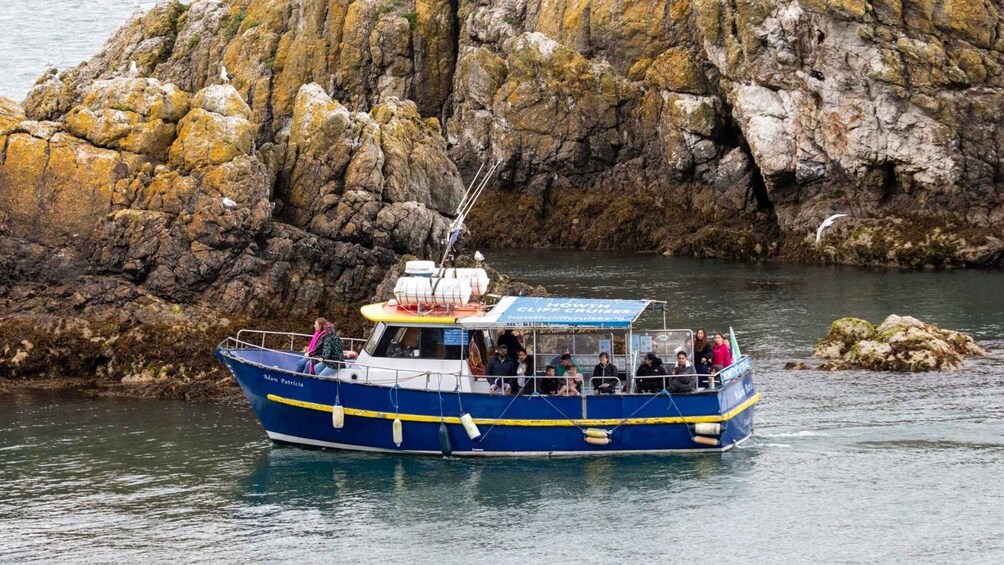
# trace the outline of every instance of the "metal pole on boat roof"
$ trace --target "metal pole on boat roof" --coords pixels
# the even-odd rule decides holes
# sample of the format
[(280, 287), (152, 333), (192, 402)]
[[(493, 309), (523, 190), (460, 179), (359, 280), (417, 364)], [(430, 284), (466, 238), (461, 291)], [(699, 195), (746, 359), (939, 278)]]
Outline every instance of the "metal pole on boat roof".
[(634, 389), (633, 383), (634, 381), (634, 368), (632, 350), (633, 332), (633, 328), (629, 326), (626, 336), (625, 350), (626, 376), (628, 391), (630, 394)]

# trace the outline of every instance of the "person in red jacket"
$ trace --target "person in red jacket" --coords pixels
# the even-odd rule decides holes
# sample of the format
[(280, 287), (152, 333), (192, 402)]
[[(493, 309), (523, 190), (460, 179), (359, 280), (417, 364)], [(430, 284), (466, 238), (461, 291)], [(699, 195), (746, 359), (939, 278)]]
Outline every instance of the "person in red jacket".
[(722, 333), (715, 333), (714, 338), (714, 344), (712, 350), (712, 365), (719, 365), (723, 367), (729, 367), (732, 363), (731, 353), (728, 345)]

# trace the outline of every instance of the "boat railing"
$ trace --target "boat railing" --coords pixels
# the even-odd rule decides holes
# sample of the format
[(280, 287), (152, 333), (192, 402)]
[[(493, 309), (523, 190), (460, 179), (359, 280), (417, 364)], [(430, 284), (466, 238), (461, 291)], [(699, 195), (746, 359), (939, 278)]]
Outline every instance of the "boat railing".
[[(266, 343), (276, 343), (276, 338), (281, 338), (282, 344), (288, 340), (289, 346), (289, 351), (296, 351), (296, 346), (297, 341), (302, 342), (306, 341), (305, 345), (309, 344), (310, 339), (314, 336), (310, 334), (251, 329), (242, 329), (237, 332), (236, 340), (239, 342), (249, 344), (251, 340), (245, 337), (255, 336), (257, 341), (260, 336), (260, 348), (275, 351), (283, 351), (272, 347), (266, 347)], [(365, 339), (341, 337), (343, 343), (347, 345), (349, 350), (359, 352), (366, 343)]]
[[(320, 357), (308, 357), (313, 363), (335, 364), (343, 368), (361, 371), (356, 380), (370, 384), (394, 384), (424, 377), (426, 391), (435, 380), (439, 390), (444, 379), (455, 380), (455, 386), (459, 387), (461, 378), (479, 379), (488, 377), (473, 374), (463, 370), (453, 372), (407, 369), (374, 365), (370, 363), (359, 364), (349, 360), (338, 362), (324, 359)], [(271, 352), (301, 360), (305, 354), (295, 348), (297, 338), (312, 338), (309, 334), (260, 330), (240, 330), (236, 337), (228, 337), (219, 345), (224, 350), (247, 349)], [(744, 357), (717, 374), (717, 379), (709, 379), (709, 385), (706, 390), (711, 390), (731, 380), (747, 369), (743, 365), (749, 363), (749, 356)], [(606, 380), (617, 379), (621, 394), (635, 394), (620, 377), (606, 376), (591, 376), (588, 381), (591, 389), (595, 391), (595, 386)], [(285, 344), (288, 339), (290, 349), (286, 350), (266, 347), (266, 340), (279, 336)], [(322, 376), (299, 372), (289, 369), (280, 368), (283, 372), (325, 380), (336, 380), (338, 376)], [(536, 383), (535, 389), (540, 390), (540, 382), (545, 379), (563, 379), (563, 376), (535, 375), (524, 376)], [(354, 338), (342, 338), (344, 342), (350, 343), (353, 351), (360, 351), (366, 340)], [(279, 367), (266, 365), (263, 357), (257, 362), (245, 356), (244, 361), (263, 368), (274, 369)], [(675, 375), (635, 376), (633, 382), (650, 379), (668, 379)], [(261, 337), (256, 344), (241, 338), (246, 336)], [(370, 370), (381, 372), (381, 378), (371, 378)], [(737, 374), (730, 378), (732, 371)]]
[[(340, 361), (327, 360), (321, 357), (306, 357), (314, 363), (333, 364), (341, 368), (361, 371), (362, 373), (357, 380), (367, 383), (378, 384), (391, 384), (403, 382), (418, 378), (425, 377), (425, 388), (428, 389), (433, 379), (441, 380), (445, 378), (458, 379), (465, 376), (462, 371), (452, 372), (407, 369), (354, 363), (352, 359)], [(224, 350), (249, 349), (273, 353), (294, 358), (298, 361), (305, 357), (304, 352), (293, 349), (288, 350), (271, 348), (240, 339), (243, 335), (238, 331), (238, 337), (228, 337), (218, 346)], [(257, 362), (249, 357), (241, 357), (244, 362), (264, 368), (277, 369), (292, 374), (325, 380), (337, 380), (336, 376), (323, 376), (295, 371), (295, 370), (266, 365), (262, 355)], [(385, 374), (392, 373), (394, 378), (371, 379), (370, 370), (381, 372)], [(366, 340), (351, 338), (341, 338), (362, 345)], [(286, 335), (286, 332), (264, 332), (273, 335)], [(244, 330), (250, 333), (257, 333), (257, 330)], [(293, 336), (303, 336), (306, 334), (293, 334)]]

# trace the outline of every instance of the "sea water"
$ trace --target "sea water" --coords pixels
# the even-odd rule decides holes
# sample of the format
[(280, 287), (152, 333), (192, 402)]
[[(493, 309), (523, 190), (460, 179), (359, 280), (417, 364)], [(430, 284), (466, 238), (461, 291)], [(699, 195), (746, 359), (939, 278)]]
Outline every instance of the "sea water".
[[(121, 563), (388, 563), (759, 563), (1000, 563), (1004, 558), (1004, 339), (1004, 305), (998, 292), (1002, 273), (975, 271), (917, 273), (565, 251), (491, 251), (492, 264), (562, 295), (611, 298), (640, 296), (668, 301), (670, 326), (734, 327), (745, 352), (754, 355), (757, 385), (765, 399), (757, 406), (755, 439), (726, 455), (642, 456), (540, 460), (475, 460), (358, 454), (272, 446), (246, 404), (188, 404), (171, 401), (89, 398), (77, 393), (9, 393), (0, 395), (0, 562)], [(848, 313), (878, 320), (890, 313), (908, 314), (976, 334), (991, 353), (956, 372), (912, 375), (862, 372), (785, 371), (786, 360), (805, 360), (834, 317)]]

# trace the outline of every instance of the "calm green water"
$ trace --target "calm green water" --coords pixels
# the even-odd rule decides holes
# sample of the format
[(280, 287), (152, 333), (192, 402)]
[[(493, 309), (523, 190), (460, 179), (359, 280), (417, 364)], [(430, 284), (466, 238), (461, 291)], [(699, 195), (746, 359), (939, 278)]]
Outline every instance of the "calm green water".
[[(597, 296), (644, 296), (671, 301), (681, 323), (694, 316), (710, 328), (733, 324), (748, 350), (757, 354), (758, 386), (765, 396), (757, 414), (757, 436), (749, 445), (721, 456), (627, 457), (601, 459), (475, 461), (348, 454), (271, 446), (244, 405), (193, 405), (162, 401), (83, 398), (63, 393), (0, 394), (0, 563), (326, 563), (330, 562), (489, 563), (806, 563), (1001, 563), (1004, 559), (1004, 349), (1000, 273), (963, 272), (910, 274), (579, 253), (495, 252), (489, 260), (557, 292)], [(859, 373), (789, 372), (780, 369), (785, 360), (805, 357), (832, 317), (846, 313), (878, 318), (889, 312), (908, 313), (980, 334), (993, 353), (954, 374), (909, 376)]]

